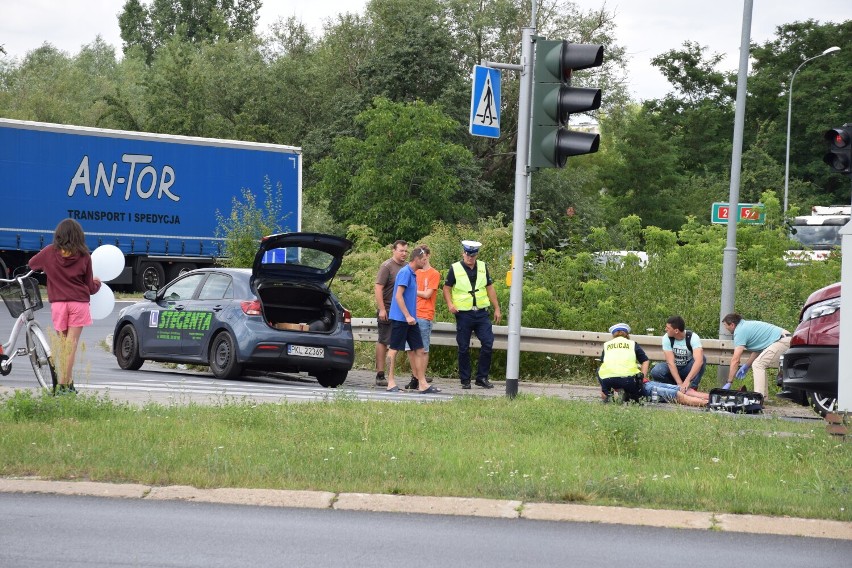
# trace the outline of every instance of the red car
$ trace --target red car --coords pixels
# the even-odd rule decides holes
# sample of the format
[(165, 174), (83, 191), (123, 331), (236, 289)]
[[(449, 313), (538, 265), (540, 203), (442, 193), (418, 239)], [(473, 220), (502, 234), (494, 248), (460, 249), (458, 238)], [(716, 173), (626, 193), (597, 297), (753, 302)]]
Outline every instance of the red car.
[(802, 310), (799, 323), (791, 339), (790, 348), (782, 355), (777, 383), (783, 391), (778, 395), (806, 406), (810, 404), (818, 412), (822, 415), (837, 409), (840, 316), (841, 284), (836, 283), (816, 291), (809, 296)]

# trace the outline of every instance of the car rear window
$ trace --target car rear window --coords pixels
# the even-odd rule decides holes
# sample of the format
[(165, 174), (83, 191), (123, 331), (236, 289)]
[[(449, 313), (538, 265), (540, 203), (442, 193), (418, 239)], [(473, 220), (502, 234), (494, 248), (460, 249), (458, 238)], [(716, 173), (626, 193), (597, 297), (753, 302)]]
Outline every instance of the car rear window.
[(265, 252), (261, 262), (262, 264), (270, 266), (285, 264), (291, 266), (298, 266), (307, 269), (311, 269), (317, 272), (325, 272), (335, 261), (335, 257), (328, 253), (314, 249), (298, 247), (283, 248), (271, 249)]

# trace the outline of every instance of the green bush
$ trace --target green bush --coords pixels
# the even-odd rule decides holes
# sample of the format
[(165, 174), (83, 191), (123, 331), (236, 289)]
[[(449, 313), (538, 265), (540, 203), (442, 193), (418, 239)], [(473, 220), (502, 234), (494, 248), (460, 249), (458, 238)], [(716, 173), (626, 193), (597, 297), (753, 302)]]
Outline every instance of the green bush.
[[(598, 264), (589, 252), (538, 251), (537, 260), (528, 259), (524, 279), (522, 326), (554, 329), (604, 331), (616, 321), (627, 321), (637, 334), (661, 334), (669, 315), (682, 314), (688, 326), (704, 338), (718, 338), (723, 254), (726, 243), (726, 226), (701, 224), (691, 217), (678, 233), (650, 226), (638, 232), (638, 218), (630, 216), (619, 224), (623, 234), (620, 244), (638, 249), (640, 237), (649, 256), (648, 266), (641, 266), (636, 257), (627, 257), (623, 263)], [(777, 198), (770, 191), (761, 198), (768, 212), (765, 226), (740, 226), (737, 233), (738, 263), (736, 277), (735, 310), (747, 318), (767, 321), (791, 330), (797, 326), (801, 305), (812, 291), (840, 280), (840, 255), (833, 255), (827, 260), (789, 268), (782, 257), (790, 242), (784, 230)], [(432, 248), (432, 265), (445, 276), (451, 263), (460, 258), (460, 240), (470, 238), (484, 242), (481, 257), (488, 265), (507, 325), (509, 289), (504, 282), (511, 260), (511, 226), (499, 218), (482, 220), (476, 227), (437, 225), (422, 240)], [(335, 284), (338, 295), (355, 317), (375, 317), (373, 286), (378, 265), (390, 256), (389, 248), (379, 245), (366, 227), (351, 227), (349, 236), (357, 243), (345, 261), (343, 271), (353, 279)], [(596, 363), (594, 358), (521, 353), (520, 378), (594, 383)], [(455, 349), (435, 348), (430, 358), (430, 373), (450, 377), (456, 374)], [(495, 351), (493, 377), (505, 372), (505, 351)], [(454, 322), (439, 295), (436, 321)], [(373, 350), (369, 348), (360, 351), (359, 364), (373, 366)], [(606, 230), (593, 230), (588, 238), (606, 241)]]

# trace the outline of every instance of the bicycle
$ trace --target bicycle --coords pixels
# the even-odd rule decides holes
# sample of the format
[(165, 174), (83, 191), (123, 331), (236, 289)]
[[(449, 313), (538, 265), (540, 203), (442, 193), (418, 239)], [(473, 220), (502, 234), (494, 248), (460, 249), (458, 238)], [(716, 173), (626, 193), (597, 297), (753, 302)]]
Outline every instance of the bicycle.
[[(34, 312), (42, 308), (43, 304), (38, 281), (31, 276), (36, 272), (31, 270), (25, 274), (8, 279), (0, 278), (0, 294), (10, 314), (15, 320), (8, 342), (0, 345), (0, 375), (5, 376), (11, 372), (13, 360), (18, 356), (28, 356), (39, 384), (52, 392), (56, 391), (57, 377), (49, 342), (44, 332), (34, 316)], [(22, 330), (25, 338), (26, 347), (15, 348)]]

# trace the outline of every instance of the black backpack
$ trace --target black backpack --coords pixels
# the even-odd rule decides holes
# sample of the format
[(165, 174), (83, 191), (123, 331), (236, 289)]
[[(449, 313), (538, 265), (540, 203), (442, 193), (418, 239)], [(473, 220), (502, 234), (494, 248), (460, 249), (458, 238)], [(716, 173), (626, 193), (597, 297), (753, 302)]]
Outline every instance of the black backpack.
[[(691, 343), (691, 340), (693, 332), (690, 330), (685, 330), (685, 341), (689, 352), (692, 354), (693, 350)], [(670, 345), (673, 349), (675, 339), (674, 337), (669, 336)]]

